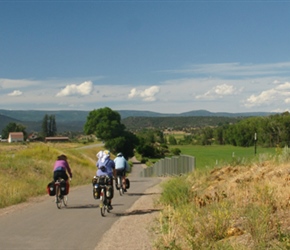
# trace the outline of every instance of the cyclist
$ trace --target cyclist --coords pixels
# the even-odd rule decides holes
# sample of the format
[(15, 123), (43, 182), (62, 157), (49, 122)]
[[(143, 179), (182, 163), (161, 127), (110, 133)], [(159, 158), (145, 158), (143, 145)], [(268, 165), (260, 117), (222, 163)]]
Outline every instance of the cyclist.
[(57, 157), (57, 159), (54, 164), (53, 171), (53, 178), (55, 182), (59, 177), (65, 180), (66, 182), (68, 179), (67, 171), (71, 179), (72, 178), (72, 174), (70, 166), (67, 160), (67, 156), (63, 154)]
[[(113, 185), (113, 178), (116, 177), (115, 165), (114, 161), (110, 159), (110, 151), (106, 150), (105, 151), (101, 151), (97, 154), (98, 160), (96, 164), (96, 165), (98, 169), (96, 173), (96, 176), (100, 176), (105, 175), (109, 176), (111, 178), (111, 182)], [(113, 193), (112, 195), (112, 197), (109, 201), (108, 207), (111, 211), (113, 208), (111, 204), (113, 197)], [(113, 192), (114, 194), (114, 188), (112, 184), (112, 194)]]
[(54, 164), (53, 171), (53, 179), (55, 183), (59, 178), (65, 179), (67, 191), (67, 193), (69, 189), (69, 185), (67, 171), (71, 180), (72, 176), (72, 172), (69, 164), (67, 160), (67, 156), (63, 154), (57, 157), (57, 159)]
[[(115, 164), (116, 174), (118, 176), (122, 176), (122, 184), (125, 184), (126, 173), (129, 169), (129, 165), (127, 161), (121, 152), (119, 153), (118, 153), (116, 158), (114, 160)], [(127, 192), (126, 188), (125, 187), (124, 192)]]

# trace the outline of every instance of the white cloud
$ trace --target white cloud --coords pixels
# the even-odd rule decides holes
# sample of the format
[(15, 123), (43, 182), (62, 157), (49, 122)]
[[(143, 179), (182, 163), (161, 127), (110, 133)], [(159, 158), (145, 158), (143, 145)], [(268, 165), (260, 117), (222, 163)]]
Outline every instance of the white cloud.
[(214, 87), (205, 93), (201, 95), (197, 95), (196, 98), (197, 99), (212, 99), (221, 98), (224, 96), (231, 95), (235, 94), (239, 92), (233, 85), (223, 84), (222, 85), (218, 85)]
[(84, 82), (79, 85), (74, 84), (68, 85), (66, 87), (56, 94), (57, 97), (72, 96), (78, 95), (83, 96), (91, 94), (93, 90), (93, 84), (91, 81), (87, 81), (85, 82)]
[[(160, 112), (181, 112), (199, 109), (205, 109), (211, 111), (220, 111), (235, 112), (286, 110), (290, 103), (290, 76), (285, 70), (290, 67), (290, 63), (283, 63), (275, 65), (259, 65), (232, 63), (234, 64), (218, 64), (194, 65), (189, 72), (180, 72), (180, 78), (175, 75), (161, 74), (158, 79), (151, 79), (152, 85), (129, 84), (120, 77), (117, 82), (113, 82), (115, 78), (109, 76), (100, 78), (95, 77), (59, 79), (53, 78), (40, 80), (0, 79), (0, 104), (2, 108), (39, 109), (92, 109), (107, 106), (117, 110), (122, 109), (152, 110)], [(125, 79), (131, 82), (140, 82), (139, 78)], [(56, 102), (54, 96), (63, 97), (69, 96), (69, 98), (58, 98), (62, 103)], [(274, 72), (271, 76), (268, 72)], [(24, 93), (18, 92), (13, 92), (17, 90)]]
[(129, 92), (128, 98), (133, 98), (138, 95), (136, 88), (132, 88), (134, 89), (131, 89), (130, 94)]
[(141, 97), (143, 101), (151, 102), (156, 100), (156, 94), (159, 93), (160, 89), (160, 87), (156, 86), (152, 86), (142, 91), (139, 91), (135, 88), (131, 89), (131, 90), (128, 96), (129, 98), (140, 97)]
[(9, 93), (8, 92), (8, 96), (21, 96), (23, 93), (22, 92), (18, 90), (14, 90), (13, 92)]
[(246, 101), (248, 102), (244, 105), (247, 107), (260, 106), (264, 104), (268, 104), (274, 100), (277, 93), (278, 92), (274, 89), (269, 89), (271, 90), (263, 91), (258, 95), (251, 95)]
[(252, 107), (264, 105), (270, 105), (279, 102), (284, 101), (285, 104), (290, 103), (290, 85), (289, 81), (279, 85), (274, 88), (267, 90), (263, 91), (259, 94), (257, 95), (253, 94), (248, 98), (246, 99), (245, 104), (246, 107)]
[(278, 90), (290, 90), (290, 82), (285, 82), (284, 84), (281, 84), (275, 88)]

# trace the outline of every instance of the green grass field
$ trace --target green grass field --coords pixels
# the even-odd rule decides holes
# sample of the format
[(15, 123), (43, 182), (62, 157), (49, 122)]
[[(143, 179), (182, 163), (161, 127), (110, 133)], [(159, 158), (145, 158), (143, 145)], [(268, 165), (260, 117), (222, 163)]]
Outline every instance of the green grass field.
[(176, 146), (172, 146), (172, 148), (178, 148), (181, 150), (181, 154), (193, 156), (196, 158), (196, 167), (201, 169), (204, 168), (211, 168), (215, 166), (221, 166), (229, 164), (233, 164), (235, 162), (238, 164), (245, 164), (245, 163), (257, 160), (263, 156), (265, 157), (276, 154), (276, 148), (264, 148), (256, 147), (256, 155), (254, 147), (237, 147), (229, 145), (220, 146), (220, 145), (203, 146), (191, 145), (178, 145)]

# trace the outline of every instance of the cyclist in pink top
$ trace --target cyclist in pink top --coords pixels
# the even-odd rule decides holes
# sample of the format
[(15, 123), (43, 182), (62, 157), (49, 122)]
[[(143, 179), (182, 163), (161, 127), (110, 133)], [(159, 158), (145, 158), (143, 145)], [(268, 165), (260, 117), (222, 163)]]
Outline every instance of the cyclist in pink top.
[(56, 161), (54, 165), (53, 172), (53, 178), (55, 182), (59, 177), (64, 179), (66, 182), (68, 179), (67, 171), (69, 175), (71, 179), (72, 178), (72, 174), (71, 169), (67, 161), (67, 159), (66, 155), (62, 155), (58, 156)]

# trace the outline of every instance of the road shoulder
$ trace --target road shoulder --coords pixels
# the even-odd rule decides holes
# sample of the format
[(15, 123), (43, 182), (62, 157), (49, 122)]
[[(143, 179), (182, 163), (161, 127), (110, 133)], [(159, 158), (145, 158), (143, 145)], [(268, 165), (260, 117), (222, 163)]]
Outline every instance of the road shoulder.
[(124, 213), (124, 216), (114, 223), (110, 230), (106, 232), (99, 243), (94, 250), (101, 249), (107, 250), (112, 249), (126, 250), (129, 249), (139, 249), (146, 250), (153, 249), (153, 246), (155, 238), (152, 229), (155, 220), (158, 216), (160, 209), (156, 207), (156, 203), (161, 193), (161, 189), (160, 184), (158, 184), (146, 190), (142, 196), (133, 204), (133, 206)]

